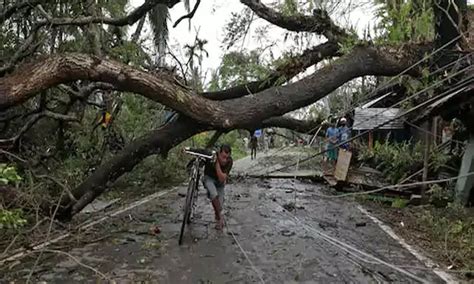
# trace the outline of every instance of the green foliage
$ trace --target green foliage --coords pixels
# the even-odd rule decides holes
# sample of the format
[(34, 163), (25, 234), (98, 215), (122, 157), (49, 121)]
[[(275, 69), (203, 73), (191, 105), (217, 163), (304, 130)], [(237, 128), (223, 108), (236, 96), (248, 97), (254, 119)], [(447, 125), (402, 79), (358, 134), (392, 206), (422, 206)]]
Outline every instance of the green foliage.
[(395, 208), (405, 208), (409, 203), (409, 201), (405, 199), (397, 198), (394, 201), (393, 199), (391, 206)]
[(254, 50), (249, 52), (231, 52), (225, 55), (224, 56), (220, 65), (218, 74), (213, 74), (211, 82), (210, 81), (208, 90), (213, 91), (220, 89), (232, 87), (238, 85), (249, 82), (249, 81), (260, 80), (268, 76), (269, 68), (267, 63), (260, 60), (258, 51)]
[(375, 0), (375, 4), (380, 4), (380, 7), (377, 12), (377, 16), (381, 19), (380, 24), (377, 28), (377, 32), (381, 34), (378, 40), (383, 42), (402, 43), (414, 41), (415, 42), (432, 40), (434, 37), (434, 15), (432, 5), (432, 0), (424, 0), (420, 1), (414, 0), (403, 1), (393, 0)]
[(425, 210), (420, 221), (426, 227), (433, 243), (438, 243), (442, 245), (440, 252), (452, 264), (456, 265), (456, 268), (462, 270), (474, 270), (474, 214), (472, 214), (472, 208), (465, 208), (455, 203), (450, 203), (446, 208), (429, 210)]
[(402, 108), (406, 110), (411, 109), (417, 102), (421, 100), (425, 100), (434, 96), (435, 94), (435, 88), (428, 88), (433, 85), (437, 80), (441, 80), (440, 75), (432, 75), (429, 69), (426, 67), (421, 70), (421, 77), (401, 76), (399, 79), (399, 83), (405, 87), (407, 96), (418, 94), (417, 96), (402, 103)]
[(454, 190), (453, 186), (449, 186), (449, 184), (445, 187), (441, 187), (441, 186), (437, 184), (432, 184), (428, 192), (430, 195), (430, 203), (437, 207), (445, 207), (448, 203), (449, 202), (454, 200)]
[(136, 66), (141, 66), (145, 62), (150, 60), (149, 56), (135, 43), (130, 41), (124, 41), (122, 44), (114, 46), (109, 49), (105, 48), (112, 59), (118, 60), (122, 62), (128, 62)]
[[(414, 169), (422, 166), (423, 160), (424, 146), (420, 142), (413, 144), (409, 142), (398, 143), (394, 143), (386, 141), (383, 143), (376, 141), (372, 151), (366, 147), (362, 147), (358, 157), (360, 161), (368, 162), (372, 166), (381, 171), (388, 180), (393, 183), (397, 183), (412, 173)], [(431, 168), (434, 170), (438, 170), (443, 164), (445, 164), (449, 157), (445, 154), (441, 152), (432, 150), (430, 153)]]
[(9, 210), (4, 209), (0, 209), (0, 230), (7, 229), (16, 229), (24, 226), (27, 222), (27, 221), (23, 216), (23, 212), (21, 209)]
[(123, 95), (123, 100), (124, 102), (120, 114), (117, 118), (116, 122), (120, 127), (125, 136), (127, 141), (128, 141), (141, 136), (151, 129), (157, 129), (164, 121), (164, 107), (143, 97), (127, 93)]
[(362, 44), (364, 42), (363, 41), (359, 39), (355, 30), (352, 29), (348, 31), (349, 35), (348, 36), (343, 38), (342, 41), (338, 42), (339, 50), (342, 54), (348, 54), (358, 45)]
[(169, 12), (168, 6), (162, 4), (158, 4), (149, 12), (148, 16), (153, 32), (153, 37), (156, 49), (159, 55), (163, 55), (166, 49), (168, 38), (169, 31), (168, 30), (168, 21), (170, 17)]
[(127, 3), (128, 5), (128, 0), (98, 0), (98, 4), (105, 8), (111, 15), (113, 17), (117, 17), (122, 16), (125, 14), (125, 10)]
[(293, 16), (297, 14), (298, 12), (298, 5), (297, 1), (293, 0), (284, 0), (280, 8), (281, 13), (286, 16)]
[(246, 156), (247, 156), (246, 147), (243, 140), (240, 136), (238, 131), (232, 131), (224, 135), (219, 139), (218, 143), (221, 144), (227, 144), (231, 146), (232, 148), (232, 156), (234, 160), (234, 161), (242, 158)]
[(19, 176), (14, 166), (9, 166), (6, 164), (0, 164), (0, 185), (14, 184), (16, 185), (22, 180), (21, 176)]
[(232, 12), (231, 17), (228, 23), (224, 27), (224, 32), (225, 36), (222, 43), (227, 50), (229, 49), (245, 38), (249, 27), (253, 20), (253, 12), (249, 8), (245, 8), (240, 12)]
[(6, 29), (4, 26), (0, 27), (0, 46), (3, 46), (0, 50), (0, 62), (5, 61), (7, 61), (9, 56), (13, 55), (15, 51), (15, 44), (17, 44), (16, 38), (13, 30), (9, 29)]

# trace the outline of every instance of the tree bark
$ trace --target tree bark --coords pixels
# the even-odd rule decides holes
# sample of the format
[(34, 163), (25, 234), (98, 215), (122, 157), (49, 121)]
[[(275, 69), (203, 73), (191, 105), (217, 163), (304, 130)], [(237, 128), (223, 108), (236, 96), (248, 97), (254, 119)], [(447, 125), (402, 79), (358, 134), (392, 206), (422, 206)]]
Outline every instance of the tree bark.
[(42, 21), (36, 22), (37, 26), (42, 26), (46, 25), (55, 26), (60, 26), (73, 25), (78, 26), (87, 25), (92, 23), (119, 26), (132, 25), (140, 19), (157, 5), (162, 4), (167, 6), (171, 8), (181, 0), (146, 0), (144, 4), (134, 10), (129, 14), (125, 16), (118, 18), (101, 17), (95, 16), (90, 16), (70, 18), (54, 18), (50, 15), (46, 14), (44, 15), (47, 19)]
[(265, 128), (274, 127), (290, 129), (302, 133), (309, 134), (313, 134), (317, 131), (323, 120), (311, 120), (313, 121), (300, 120), (285, 116), (280, 117), (274, 117), (267, 119), (261, 123), (260, 128)]
[(61, 202), (62, 207), (59, 215), (61, 219), (67, 220), (91, 202), (105, 190), (108, 184), (112, 183), (123, 174), (130, 171), (142, 160), (152, 154), (164, 154), (183, 141), (201, 132), (210, 129), (207, 127), (182, 116), (175, 121), (138, 139), (134, 141), (118, 154), (102, 165), (78, 187), (73, 191), (73, 195), (78, 202), (74, 202), (66, 195)]
[(322, 68), (312, 75), (294, 83), (272, 88), (240, 98), (223, 101), (213, 101), (197, 95), (190, 90), (177, 84), (176, 79), (172, 76), (161, 73), (157, 76), (114, 61), (104, 60), (92, 56), (80, 54), (72, 54), (52, 56), (21, 68), (9, 75), (0, 79), (0, 110), (23, 102), (41, 91), (62, 83), (66, 83), (77, 80), (85, 80), (106, 82), (115, 85), (117, 90), (135, 92), (169, 107), (204, 124), (225, 129), (246, 128), (274, 116), (279, 116), (317, 101), (346, 82), (354, 78), (366, 75), (376, 75), (389, 76), (397, 74), (409, 66), (422, 55), (425, 50), (419, 46), (398, 50), (381, 47), (362, 47), (355, 47), (351, 53), (336, 60), (332, 63)]
[(251, 82), (224, 90), (218, 91), (200, 93), (204, 97), (213, 100), (225, 100), (237, 98), (256, 93), (277, 85), (281, 85), (311, 66), (315, 65), (324, 59), (326, 59), (341, 55), (338, 50), (339, 49), (338, 45), (332, 42), (327, 42), (306, 50), (302, 54), (292, 58), (280, 66), (273, 72), (265, 78), (261, 80)]
[(299, 14), (288, 16), (285, 15), (265, 6), (260, 0), (241, 0), (242, 3), (247, 6), (261, 18), (264, 19), (273, 24), (291, 31), (300, 32), (312, 32), (324, 35), (329, 41), (336, 41), (341, 38), (347, 36), (346, 32), (335, 24), (330, 18), (327, 12), (322, 10), (315, 10), (312, 16), (307, 16)]
[[(52, 56), (23, 67), (0, 79), (0, 109), (19, 104), (34, 96), (39, 92), (62, 83), (66, 83), (78, 80), (84, 80), (104, 82), (114, 85), (117, 90), (134, 92), (172, 108), (180, 113), (177, 120), (135, 141), (114, 157), (102, 165), (73, 192), (77, 202), (73, 202), (66, 197), (62, 203), (62, 217), (66, 219), (70, 218), (103, 192), (109, 182), (113, 182), (124, 173), (133, 169), (136, 164), (149, 155), (158, 153), (163, 154), (176, 145), (200, 132), (215, 129), (225, 131), (239, 128), (252, 129), (263, 126), (289, 125), (287, 118), (269, 119), (310, 104), (325, 96), (349, 80), (363, 75), (394, 75), (405, 69), (420, 58), (426, 50), (424, 46), (409, 46), (404, 49), (394, 49), (387, 47), (357, 46), (351, 53), (340, 58), (300, 81), (284, 86), (270, 88), (260, 92), (235, 99), (216, 101), (207, 99), (178, 84), (174, 77), (163, 73), (151, 74), (120, 63), (82, 54), (71, 54)], [(293, 124), (297, 129), (306, 130), (314, 124), (304, 126)]]

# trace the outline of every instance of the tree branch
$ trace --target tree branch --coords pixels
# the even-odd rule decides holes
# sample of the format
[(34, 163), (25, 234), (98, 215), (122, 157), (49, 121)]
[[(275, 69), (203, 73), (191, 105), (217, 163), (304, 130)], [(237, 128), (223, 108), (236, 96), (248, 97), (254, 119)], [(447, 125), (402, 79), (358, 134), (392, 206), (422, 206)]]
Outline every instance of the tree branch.
[(331, 42), (327, 42), (310, 49), (305, 50), (302, 54), (293, 57), (287, 60), (281, 65), (276, 68), (273, 72), (264, 79), (247, 83), (221, 91), (209, 92), (200, 93), (204, 97), (213, 100), (225, 100), (237, 98), (262, 91), (271, 87), (282, 84), (289, 81), (292, 78), (306, 69), (318, 63), (324, 59), (330, 58), (335, 56), (339, 56), (338, 48), (337, 44)]
[(37, 35), (40, 27), (36, 27), (31, 30), (30, 35), (26, 38), (24, 42), (17, 50), (13, 55), (11, 58), (4, 66), (0, 67), (0, 77), (4, 76), (9, 71), (13, 70), (17, 63), (24, 58), (32, 54), (41, 43), (39, 43), (33, 44), (36, 39), (37, 39)]
[(134, 92), (165, 105), (204, 124), (211, 125), (217, 128), (230, 129), (250, 126), (257, 121), (262, 121), (270, 117), (279, 116), (312, 103), (327, 95), (344, 83), (354, 78), (367, 75), (376, 75), (389, 76), (397, 74), (419, 59), (423, 52), (427, 50), (421, 45), (408, 45), (401, 49), (396, 49), (389, 47), (382, 47), (363, 46), (355, 47), (353, 51), (298, 82), (268, 89), (255, 94), (236, 99), (221, 101), (213, 101), (200, 96), (196, 96), (193, 91), (180, 85), (172, 75), (161, 72), (156, 75), (145, 72), (115, 61), (103, 60), (88, 55), (78, 54), (55, 55), (20, 68), (13, 73), (0, 79), (0, 110), (23, 102), (41, 91), (60, 84), (78, 80), (100, 81), (112, 84), (119, 90), (124, 91)]
[[(262, 125), (262, 122), (271, 117), (278, 116), (311, 103), (326, 95), (342, 84), (353, 78), (365, 75), (395, 75), (421, 58), (426, 50), (417, 45), (414, 49), (406, 47), (402, 51), (388, 48), (356, 47), (351, 54), (344, 56), (301, 81), (285, 86), (271, 88), (257, 94), (220, 102), (211, 101), (195, 95), (190, 96), (195, 100), (188, 101), (186, 90), (167, 87), (169, 83), (165, 79), (154, 78), (144, 72), (120, 68), (113, 62), (96, 62), (94, 68), (85, 68), (88, 80), (98, 79), (112, 83), (121, 88), (140, 93), (151, 98), (157, 98), (157, 94), (165, 95), (168, 106), (182, 103), (186, 108), (177, 119), (152, 132), (132, 142), (118, 154), (102, 165), (78, 187), (72, 192), (77, 202), (72, 201), (66, 196), (62, 203), (62, 218), (69, 219), (97, 197), (105, 190), (107, 185), (114, 181), (123, 174), (131, 170), (143, 159), (152, 154), (166, 154), (171, 148), (198, 133), (216, 128), (223, 131), (238, 128), (250, 129)], [(290, 118), (273, 118), (263, 123), (266, 126), (290, 127), (304, 131), (315, 125), (311, 122), (289, 123)], [(60, 73), (69, 81), (80, 73), (77, 65), (73, 64)], [(5, 82), (0, 79), (0, 105), (5, 106), (4, 99), (11, 91), (4, 91)], [(209, 124), (211, 115), (220, 123)], [(79, 57), (82, 61), (91, 59)], [(192, 114), (192, 118), (185, 116), (185, 114)], [(170, 96), (167, 92), (172, 92), (175, 96)], [(166, 101), (161, 97), (159, 101)], [(170, 102), (174, 98), (175, 102)]]
[(337, 41), (342, 37), (347, 36), (346, 32), (335, 24), (330, 18), (327, 12), (323, 10), (315, 10), (312, 17), (299, 14), (290, 16), (287, 16), (272, 9), (266, 6), (259, 0), (241, 0), (242, 3), (247, 6), (261, 18), (262, 18), (273, 24), (291, 31), (300, 32), (311, 32), (324, 35), (329, 41)]
[(212, 148), (214, 145), (218, 140), (224, 132), (220, 130), (217, 130), (213, 135), (209, 141), (207, 142), (206, 147), (207, 148)]
[(119, 153), (106, 162), (73, 191), (73, 195), (79, 201), (73, 202), (66, 195), (61, 204), (63, 208), (61, 211), (61, 217), (66, 220), (70, 218), (98, 196), (105, 190), (108, 183), (114, 181), (124, 173), (132, 170), (141, 160), (150, 155), (155, 154), (165, 155), (169, 150), (183, 141), (203, 131), (210, 130), (210, 128), (180, 115), (178, 119), (135, 140), (128, 145)]
[(308, 121), (310, 120), (301, 120), (286, 116), (282, 116), (278, 117), (274, 117), (264, 120), (259, 127), (264, 128), (275, 127), (288, 129), (296, 131), (302, 133), (310, 134), (314, 134), (317, 130), (319, 125), (323, 122), (323, 119), (314, 120)]
[(174, 23), (173, 28), (174, 28), (183, 20), (187, 18), (190, 19), (193, 17), (198, 8), (200, 4), (201, 0), (197, 0), (197, 1), (192, 11), (188, 14), (181, 17)]
[(0, 14), (0, 25), (6, 20), (10, 18), (13, 14), (25, 8), (29, 7), (33, 7), (41, 3), (42, 2), (47, 2), (43, 0), (28, 0), (26, 1), (18, 1), (13, 5), (7, 8), (1, 13)]
[(136, 29), (131, 38), (131, 41), (137, 44), (141, 34), (146, 18), (147, 17), (142, 17), (139, 22)]
[(23, 126), (15, 136), (7, 139), (0, 139), (0, 145), (3, 144), (7, 145), (10, 144), (14, 144), (32, 127), (43, 117), (47, 117), (58, 120), (67, 121), (77, 121), (79, 120), (75, 117), (52, 112), (47, 110), (42, 112), (34, 114), (31, 117)]
[(177, 3), (181, 0), (146, 0), (144, 4), (137, 8), (129, 14), (125, 16), (119, 18), (99, 17), (93, 16), (89, 16), (78, 18), (54, 18), (50, 15), (46, 16), (46, 20), (40, 21), (37, 24), (41, 26), (49, 24), (49, 25), (54, 26), (73, 25), (78, 26), (87, 25), (93, 23), (98, 23), (110, 25), (119, 26), (131, 25), (145, 16), (147, 12), (154, 8), (156, 5), (161, 4), (165, 5), (171, 8)]

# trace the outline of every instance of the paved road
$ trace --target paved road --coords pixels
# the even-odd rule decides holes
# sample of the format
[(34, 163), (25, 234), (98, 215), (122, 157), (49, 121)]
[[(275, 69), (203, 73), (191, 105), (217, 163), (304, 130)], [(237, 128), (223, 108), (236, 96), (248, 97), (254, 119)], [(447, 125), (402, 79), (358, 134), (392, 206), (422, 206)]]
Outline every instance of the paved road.
[[(357, 204), (347, 200), (322, 198), (320, 194), (328, 194), (325, 186), (287, 179), (283, 180), (269, 180), (247, 179), (227, 186), (226, 209), (227, 229), (222, 233), (215, 231), (211, 208), (202, 191), (198, 201), (198, 215), (186, 236), (183, 246), (179, 247), (176, 242), (180, 226), (181, 208), (184, 198), (173, 192), (110, 220), (94, 229), (94, 236), (106, 236), (105, 240), (85, 245), (78, 241), (70, 253), (82, 263), (93, 267), (118, 283), (134, 281), (146, 281), (162, 283), (380, 283), (388, 282), (413, 283), (424, 281), (431, 283), (443, 283), (440, 279), (357, 209)], [(46, 258), (41, 261), (34, 276), (35, 281), (61, 282), (95, 282), (99, 277), (70, 258), (54, 254), (46, 254)], [(24, 281), (34, 259), (27, 259), (0, 277), (0, 282), (15, 280)], [(152, 224), (157, 224), (162, 231), (157, 237), (147, 232)]]

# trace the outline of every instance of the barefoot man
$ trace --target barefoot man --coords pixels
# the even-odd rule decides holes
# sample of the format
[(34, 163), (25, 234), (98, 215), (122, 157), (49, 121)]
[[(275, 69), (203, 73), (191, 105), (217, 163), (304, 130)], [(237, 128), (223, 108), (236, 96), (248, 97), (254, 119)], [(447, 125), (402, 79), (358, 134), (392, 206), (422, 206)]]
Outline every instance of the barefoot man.
[(233, 164), (233, 161), (231, 157), (231, 147), (228, 145), (222, 145), (218, 153), (217, 154), (217, 158), (215, 162), (210, 161), (206, 163), (204, 173), (203, 184), (207, 191), (208, 196), (214, 209), (216, 222), (217, 223), (216, 227), (219, 231), (223, 229), (224, 223), (222, 212), (224, 200), (224, 188), (228, 178), (228, 176)]

